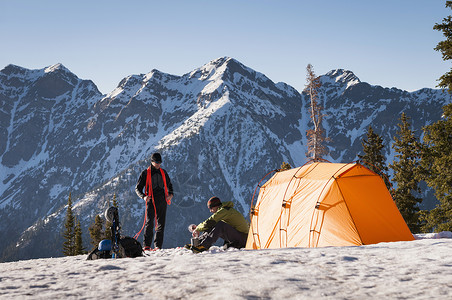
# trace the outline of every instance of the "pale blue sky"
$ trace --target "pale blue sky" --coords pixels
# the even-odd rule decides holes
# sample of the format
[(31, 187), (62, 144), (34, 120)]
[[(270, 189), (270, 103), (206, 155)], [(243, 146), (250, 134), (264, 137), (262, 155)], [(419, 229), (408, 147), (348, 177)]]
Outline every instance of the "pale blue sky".
[(124, 76), (147, 73), (153, 69), (176, 75), (183, 75), (220, 56), (229, 56), (266, 75), (275, 82), (286, 82), (301, 91), (306, 83), (306, 65), (311, 62), (317, 75), (339, 68), (351, 70), (363, 81), (385, 87), (397, 87), (409, 91), (436, 86), (438, 78), (449, 70), (451, 62), (444, 62), (440, 53), (432, 49), (445, 37), (431, 28), (452, 12), (445, 8), (445, 0), (316, 0), (229, 0), (225, 1), (205, 0), (153, 1), (79, 0), (75, 1), (49, 0), (0, 0), (0, 70), (10, 63), (32, 69), (40, 69), (60, 62), (81, 78), (93, 80), (103, 94), (112, 91)]

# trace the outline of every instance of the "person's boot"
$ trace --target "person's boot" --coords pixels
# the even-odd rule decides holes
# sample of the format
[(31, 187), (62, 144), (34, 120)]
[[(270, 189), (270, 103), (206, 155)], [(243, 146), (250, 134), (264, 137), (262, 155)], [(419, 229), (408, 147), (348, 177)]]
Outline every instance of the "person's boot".
[(201, 245), (199, 246), (194, 246), (191, 244), (187, 244), (183, 247), (190, 250), (194, 253), (200, 253), (205, 251), (208, 250), (207, 248)]

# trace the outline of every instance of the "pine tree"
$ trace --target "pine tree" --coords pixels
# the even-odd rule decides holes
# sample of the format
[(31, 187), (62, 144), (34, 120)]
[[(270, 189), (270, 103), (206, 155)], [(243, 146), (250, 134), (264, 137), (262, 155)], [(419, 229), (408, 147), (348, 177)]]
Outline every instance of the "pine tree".
[(86, 252), (83, 246), (81, 225), (79, 218), (76, 218), (75, 227), (75, 231), (74, 229), (75, 235), (75, 241), (74, 239), (75, 244), (74, 248), (74, 255), (77, 255), (86, 254)]
[(409, 117), (402, 113), (398, 127), (397, 136), (394, 137), (394, 143), (392, 146), (396, 153), (395, 158), (399, 160), (393, 162), (390, 167), (394, 172), (394, 181), (398, 184), (393, 194), (397, 206), (408, 226), (412, 232), (417, 233), (420, 231), (419, 209), (418, 205), (422, 202), (422, 198), (417, 198), (413, 193), (420, 193), (419, 183), (420, 145), (410, 128)]
[(310, 99), (311, 120), (315, 128), (307, 130), (308, 146), (307, 156), (311, 156), (312, 159), (316, 161), (322, 158), (322, 156), (328, 154), (327, 149), (324, 144), (329, 140), (325, 136), (324, 130), (322, 126), (322, 118), (323, 120), (322, 107), (317, 103), (318, 97), (318, 88), (321, 86), (320, 79), (315, 75), (312, 64), (308, 64), (307, 69), (307, 84), (305, 90), (309, 95)]
[(103, 229), (104, 225), (104, 221), (100, 215), (96, 215), (94, 223), (88, 228), (90, 233), (91, 243), (93, 246), (97, 246), (101, 240), (105, 238), (104, 230)]
[[(446, 40), (438, 43), (434, 50), (438, 51), (442, 53), (442, 57), (444, 61), (452, 59), (452, 16), (449, 16), (443, 19), (443, 23), (436, 23), (433, 28), (434, 30), (441, 31), (446, 38)], [(448, 89), (449, 93), (452, 93), (452, 69), (448, 72), (440, 77), (438, 87), (444, 89)], [(452, 9), (452, 1), (446, 1), (445, 6)]]
[(388, 172), (388, 168), (385, 163), (385, 158), (382, 153), (384, 147), (383, 140), (381, 136), (374, 132), (372, 126), (369, 126), (367, 134), (367, 140), (363, 139), (362, 143), (364, 155), (358, 155), (358, 156), (368, 168), (382, 177), (388, 190), (391, 191), (392, 187), (387, 174)]
[(424, 145), (422, 153), (422, 167), (424, 178), (427, 184), (435, 190), (435, 195), (439, 201), (438, 206), (428, 213), (424, 213), (423, 218), (425, 223), (422, 230), (431, 231), (433, 228), (436, 232), (445, 231), (452, 231), (452, 137), (452, 103), (443, 107), (444, 114), (441, 120), (424, 128), (424, 137), (423, 139)]
[[(429, 186), (435, 189), (435, 195), (440, 203), (433, 209), (429, 212), (422, 212), (422, 219), (424, 222), (422, 229), (425, 231), (435, 230), (436, 232), (445, 231), (452, 231), (452, 176), (451, 172), (452, 158), (452, 103), (443, 107), (444, 113), (442, 119), (435, 123), (424, 128), (424, 142), (422, 154), (422, 167), (424, 179)], [(434, 29), (442, 32), (447, 40), (439, 42), (434, 49), (441, 52), (444, 61), (452, 59), (452, 16), (449, 16), (443, 19), (443, 23), (435, 24)], [(452, 94), (452, 69), (448, 72), (440, 77), (438, 87), (448, 90), (449, 94)], [(452, 9), (452, 1), (446, 1), (445, 7)]]
[(118, 204), (116, 198), (116, 193), (114, 193), (113, 198), (113, 206), (117, 208), (118, 208)]
[(70, 192), (68, 199), (68, 201), (65, 221), (64, 228), (63, 236), (64, 240), (63, 245), (63, 254), (66, 256), (71, 256), (75, 254), (75, 242), (74, 221), (74, 217), (72, 209), (72, 203), (71, 194)]
[(112, 233), (111, 228), (113, 224), (112, 222), (107, 220), (105, 224), (104, 237), (105, 239), (109, 239), (112, 240)]
[(288, 170), (292, 168), (290, 164), (285, 162), (284, 161), (281, 165), (280, 169), (281, 171)]

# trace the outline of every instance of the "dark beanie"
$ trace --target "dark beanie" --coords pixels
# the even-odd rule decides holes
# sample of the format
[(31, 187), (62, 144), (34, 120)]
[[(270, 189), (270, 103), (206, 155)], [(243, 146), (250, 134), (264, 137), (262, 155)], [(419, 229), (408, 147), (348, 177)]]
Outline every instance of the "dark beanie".
[(157, 153), (153, 153), (151, 157), (151, 161), (153, 162), (160, 163), (162, 162), (162, 158), (160, 154), (161, 153), (155, 152)]
[(214, 207), (220, 206), (222, 205), (221, 200), (217, 197), (211, 197), (208, 201), (207, 205), (209, 209), (213, 208)]

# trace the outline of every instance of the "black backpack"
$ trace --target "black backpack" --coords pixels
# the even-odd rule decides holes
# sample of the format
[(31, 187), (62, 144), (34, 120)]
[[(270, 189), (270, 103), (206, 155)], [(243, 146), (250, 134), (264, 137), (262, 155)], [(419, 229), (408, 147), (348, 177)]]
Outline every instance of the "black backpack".
[(131, 237), (125, 236), (121, 236), (120, 240), (119, 241), (119, 254), (118, 256), (123, 258), (128, 257), (134, 258), (136, 257), (143, 256), (143, 252), (141, 244), (135, 239)]

